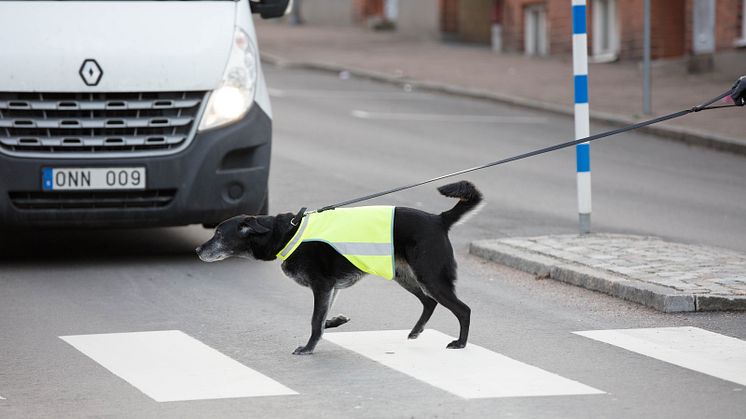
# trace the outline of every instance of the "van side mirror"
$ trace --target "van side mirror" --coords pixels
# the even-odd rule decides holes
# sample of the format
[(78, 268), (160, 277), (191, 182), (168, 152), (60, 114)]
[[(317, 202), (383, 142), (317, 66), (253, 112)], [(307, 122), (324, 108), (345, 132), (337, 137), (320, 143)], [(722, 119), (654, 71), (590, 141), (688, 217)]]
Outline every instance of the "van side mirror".
[(264, 19), (276, 18), (281, 17), (285, 14), (290, 0), (253, 0), (249, 1), (252, 13), (257, 14), (257, 13)]

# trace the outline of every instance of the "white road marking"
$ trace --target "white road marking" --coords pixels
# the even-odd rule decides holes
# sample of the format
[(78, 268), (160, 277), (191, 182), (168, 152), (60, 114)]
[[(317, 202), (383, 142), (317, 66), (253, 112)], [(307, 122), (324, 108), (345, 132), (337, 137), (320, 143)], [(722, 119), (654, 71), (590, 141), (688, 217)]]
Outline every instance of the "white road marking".
[(542, 124), (547, 122), (547, 118), (542, 117), (520, 116), (477, 115), (457, 114), (433, 114), (411, 113), (396, 113), (372, 112), (361, 110), (354, 110), (350, 112), (352, 116), (363, 119), (378, 120), (406, 121), (427, 122), (443, 122), (466, 123), (487, 123), (510, 124)]
[(669, 363), (742, 385), (746, 385), (746, 341), (723, 335), (694, 327), (664, 327), (658, 328), (603, 330), (573, 332), (579, 335), (616, 346)]
[(330, 333), (325, 334), (324, 338), (336, 344), (419, 380), (458, 396), (469, 399), (478, 398), (539, 396), (604, 394), (604, 392), (577, 382), (515, 360), (470, 343), (463, 349), (446, 349), (446, 345), (454, 339), (436, 330), (426, 329), (417, 340), (407, 340), (408, 331), (401, 330)]
[(402, 91), (388, 91), (384, 92), (376, 91), (354, 90), (337, 90), (315, 89), (286, 89), (268, 88), (270, 96), (279, 98), (290, 97), (297, 97), (321, 99), (385, 99), (408, 100), (425, 100), (431, 98), (424, 94), (420, 94), (414, 95), (410, 92)]
[(66, 336), (60, 338), (158, 402), (298, 394), (292, 390), (262, 374), (249, 368), (182, 332), (177, 330), (163, 331)]

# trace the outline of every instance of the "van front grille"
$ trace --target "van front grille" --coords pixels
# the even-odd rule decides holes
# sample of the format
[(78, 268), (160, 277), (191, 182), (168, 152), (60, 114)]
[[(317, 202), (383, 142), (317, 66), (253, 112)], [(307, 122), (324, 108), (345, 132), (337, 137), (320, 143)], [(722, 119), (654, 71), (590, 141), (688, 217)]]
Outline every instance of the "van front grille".
[(13, 155), (33, 157), (52, 154), (56, 157), (101, 157), (165, 154), (173, 153), (187, 146), (194, 134), (195, 124), (198, 120), (205, 92), (86, 93), (18, 93), (0, 92), (0, 151)]
[(26, 210), (39, 210), (112, 209), (139, 208), (154, 208), (163, 207), (171, 203), (176, 193), (176, 189), (165, 189), (161, 190), (129, 191), (91, 191), (39, 192), (35, 191), (21, 192), (9, 192), (10, 201), (15, 208)]

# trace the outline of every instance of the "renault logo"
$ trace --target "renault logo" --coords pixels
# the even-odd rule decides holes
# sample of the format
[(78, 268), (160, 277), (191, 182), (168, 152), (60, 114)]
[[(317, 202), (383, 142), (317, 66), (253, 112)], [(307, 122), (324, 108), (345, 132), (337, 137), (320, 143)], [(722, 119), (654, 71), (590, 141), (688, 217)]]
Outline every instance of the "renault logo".
[(86, 59), (82, 64), (79, 73), (81, 77), (87, 86), (96, 86), (99, 82), (103, 74), (103, 72), (97, 62), (93, 59)]

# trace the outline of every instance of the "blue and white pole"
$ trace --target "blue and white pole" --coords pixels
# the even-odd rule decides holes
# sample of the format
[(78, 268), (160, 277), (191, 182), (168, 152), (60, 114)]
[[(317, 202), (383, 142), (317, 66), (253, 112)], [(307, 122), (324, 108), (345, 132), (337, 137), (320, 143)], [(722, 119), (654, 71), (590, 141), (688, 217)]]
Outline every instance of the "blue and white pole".
[[(575, 139), (586, 137), (590, 135), (589, 121), (588, 56), (586, 17), (587, 13), (586, 0), (572, 0), (574, 93), (575, 101), (574, 115), (575, 127)], [(590, 161), (590, 144), (586, 142), (576, 146), (577, 170), (577, 187), (579, 218), (579, 229), (581, 234), (590, 233), (591, 223), (591, 184)]]

